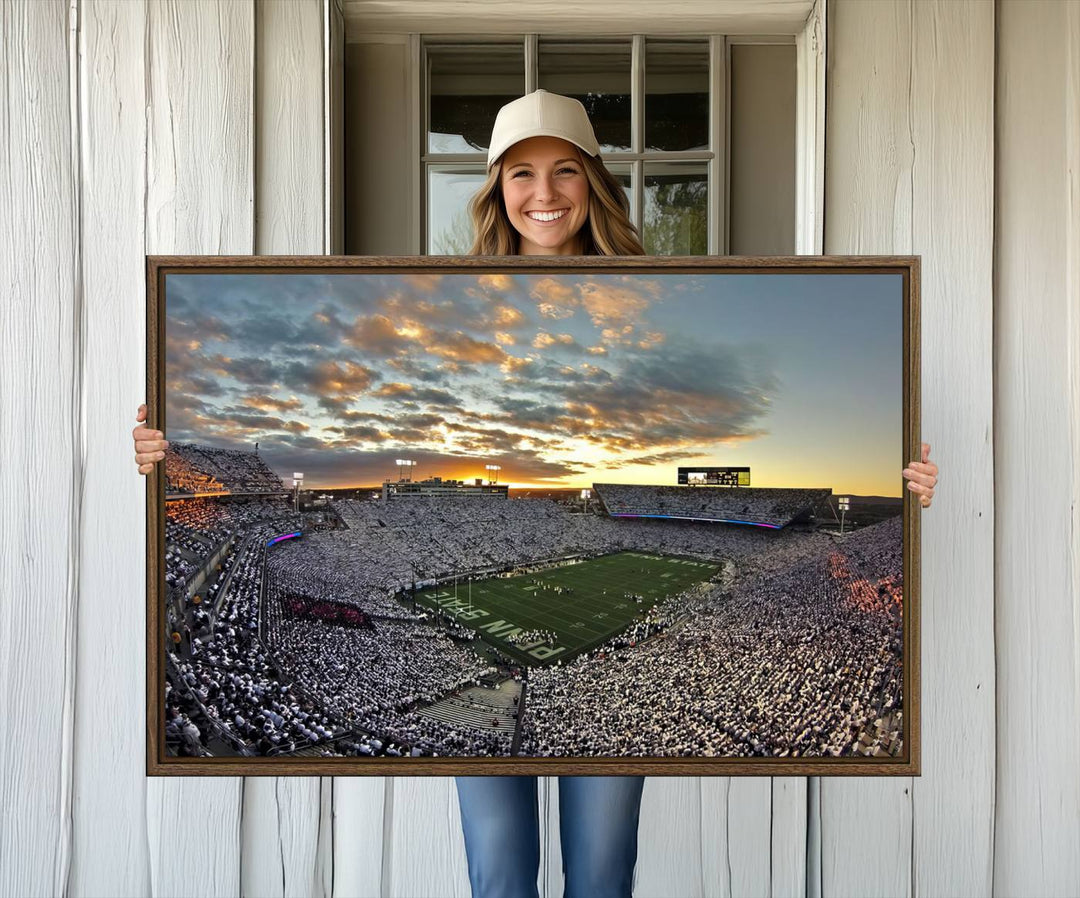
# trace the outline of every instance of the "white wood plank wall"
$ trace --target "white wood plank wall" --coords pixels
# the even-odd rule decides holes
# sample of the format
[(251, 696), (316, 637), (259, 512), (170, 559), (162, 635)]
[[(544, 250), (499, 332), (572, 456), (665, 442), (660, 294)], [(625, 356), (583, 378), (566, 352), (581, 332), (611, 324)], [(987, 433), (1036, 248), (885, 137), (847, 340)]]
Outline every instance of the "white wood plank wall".
[(994, 834), (994, 885), (1001, 894), (1080, 895), (1080, 584), (1080, 276), (1080, 9), (1076, 3), (1000, 3), (997, 119), (998, 171), (996, 270), (995, 440), (997, 529), (995, 622), (997, 637), (997, 825)]
[(132, 511), (145, 503), (143, 480), (125, 471), (135, 410), (144, 397), (145, 365), (144, 248), (147, 236), (148, 92), (144, 43), (150, 10), (142, 4), (95, 2), (73, 8), (78, 27), (81, 230), (81, 256), (85, 333), (83, 417), (86, 422), (85, 486), (81, 499), (82, 561), (79, 574), (74, 770), (49, 773), (72, 778), (76, 808), (71, 820), (74, 844), (67, 888), (72, 895), (150, 894), (152, 862), (148, 842), (147, 798), (151, 787), (145, 776), (145, 725), (135, 725), (145, 701), (145, 612), (139, 597), (145, 595), (145, 528)]
[(0, 785), (0, 890), (11, 895), (49, 895), (62, 891), (72, 850), (70, 772), (74, 748), (75, 681), (80, 545), (78, 498), (83, 479), (82, 360), (82, 288), (80, 284), (77, 171), (72, 60), (67, 5), (58, 3), (5, 5), (0, 16), (0, 76), (4, 108), (0, 117), (0, 286), (0, 492), (10, 504), (0, 527)]
[[(320, 253), (341, 229), (333, 208), (339, 178), (327, 115), (338, 101), (332, 78), (343, 32), (338, 0), (0, 0), (4, 113), (0, 118), (0, 351), (0, 492), (8, 499), (0, 546), (0, 896), (466, 896), (468, 887), (454, 784), (448, 778), (148, 778), (144, 777), (144, 486), (130, 459), (131, 416), (144, 395), (144, 253)], [(1080, 3), (830, 0), (828, 29), (825, 252), (923, 255), (923, 431), (944, 471), (939, 499), (923, 521), (923, 777), (914, 779), (650, 779), (645, 789), (636, 895), (659, 898), (759, 895), (1076, 895), (1080, 888), (1080, 292)], [(561, 892), (555, 782), (543, 786), (542, 895)]]
[(994, 723), (992, 353), (994, 6), (982, 2), (874, 3), (840, 0), (829, 6), (825, 248), (826, 253), (912, 253), (922, 255), (922, 432), (942, 470), (941, 497), (922, 519), (922, 777), (917, 779), (821, 779), (822, 895), (990, 895), (995, 774)]

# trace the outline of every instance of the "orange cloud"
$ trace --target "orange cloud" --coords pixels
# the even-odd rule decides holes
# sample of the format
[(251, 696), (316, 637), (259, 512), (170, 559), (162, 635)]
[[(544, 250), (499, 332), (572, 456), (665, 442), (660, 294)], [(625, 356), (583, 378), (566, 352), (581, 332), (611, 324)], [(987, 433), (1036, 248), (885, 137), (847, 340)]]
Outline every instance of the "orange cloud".
[(363, 350), (384, 355), (395, 354), (407, 341), (399, 332), (392, 320), (384, 315), (374, 315), (369, 317), (357, 317), (345, 338), (345, 342)]
[(497, 344), (479, 341), (459, 331), (451, 333), (441, 333), (429, 332), (425, 335), (431, 342), (424, 347), (427, 352), (445, 359), (461, 363), (501, 363), (508, 356)]
[(538, 309), (543, 317), (555, 320), (562, 320), (573, 316), (574, 311), (571, 309), (560, 307), (550, 303), (539, 303)]
[(365, 392), (377, 377), (376, 373), (363, 365), (353, 362), (343, 362), (329, 361), (316, 366), (311, 382), (313, 392), (337, 395), (354, 395)]
[(541, 349), (551, 346), (557, 343), (564, 345), (572, 345), (576, 342), (574, 337), (569, 334), (561, 334), (553, 335), (542, 331), (537, 334), (532, 343), (533, 347)]
[(393, 382), (384, 384), (374, 391), (372, 395), (383, 397), (393, 397), (411, 393), (413, 389), (412, 385), (406, 383), (396, 382)]
[(574, 314), (574, 310), (579, 304), (579, 300), (572, 286), (563, 283), (553, 278), (544, 278), (535, 285), (530, 295), (538, 304), (537, 308), (544, 317), (556, 320), (567, 318)]
[(548, 277), (541, 280), (535, 284), (530, 294), (531, 297), (541, 301), (545, 301), (568, 305), (576, 305), (576, 297), (573, 287), (553, 278)]
[(429, 293), (433, 293), (445, 276), (441, 274), (427, 273), (424, 274), (417, 273), (403, 275), (403, 279), (405, 283), (414, 288)]
[(450, 300), (436, 302), (404, 293), (394, 293), (380, 301), (379, 307), (396, 321), (420, 318), (429, 324), (457, 322), (460, 312), (455, 303)]
[(633, 341), (628, 337), (633, 331), (633, 325), (628, 324), (620, 328), (609, 327), (605, 328), (601, 331), (601, 337), (603, 342), (609, 344), (619, 343), (624, 344), (628, 344)]
[(477, 286), (494, 291), (505, 292), (511, 289), (513, 282), (511, 277), (506, 274), (497, 273), (495, 274), (485, 274), (478, 277)]
[(532, 364), (533, 360), (528, 357), (515, 357), (507, 355), (500, 368), (504, 372), (508, 374), (512, 374)]
[(580, 285), (579, 289), (583, 305), (595, 326), (602, 327), (622, 325), (627, 322), (636, 321), (649, 306), (649, 301), (634, 288), (624, 288), (604, 283), (591, 282)]
[(245, 397), (241, 400), (244, 406), (262, 411), (299, 411), (303, 409), (303, 404), (294, 397), (287, 400), (278, 399), (263, 395), (253, 395)]
[(504, 327), (511, 327), (524, 321), (524, 316), (520, 310), (508, 305), (499, 305), (494, 310), (494, 323), (499, 326)]

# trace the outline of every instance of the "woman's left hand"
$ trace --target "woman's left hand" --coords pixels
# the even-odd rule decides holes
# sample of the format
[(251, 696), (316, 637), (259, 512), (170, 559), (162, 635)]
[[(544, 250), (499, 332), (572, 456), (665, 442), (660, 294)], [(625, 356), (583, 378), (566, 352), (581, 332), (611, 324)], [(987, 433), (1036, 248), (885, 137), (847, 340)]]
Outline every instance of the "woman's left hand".
[(937, 465), (929, 460), (930, 445), (926, 443), (921, 443), (921, 462), (912, 461), (902, 472), (904, 478), (908, 481), (907, 488), (919, 496), (922, 508), (926, 508), (931, 505), (937, 483), (938, 471)]

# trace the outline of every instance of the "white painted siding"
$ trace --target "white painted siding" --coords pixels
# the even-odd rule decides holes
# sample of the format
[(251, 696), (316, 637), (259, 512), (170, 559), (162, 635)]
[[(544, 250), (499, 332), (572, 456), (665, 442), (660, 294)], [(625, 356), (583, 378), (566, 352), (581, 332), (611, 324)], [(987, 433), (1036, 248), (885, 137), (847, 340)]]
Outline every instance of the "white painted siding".
[[(144, 778), (144, 485), (130, 459), (131, 415), (144, 394), (143, 253), (322, 252), (332, 229), (326, 49), (341, 39), (335, 2), (43, 0), (5, 3), (0, 21), (4, 115), (0, 117), (0, 284), (0, 490), (8, 501), (0, 550), (0, 895), (447, 896), (468, 894), (456, 799), (450, 779)], [(1080, 4), (833, 0), (829, 5), (825, 251), (917, 254), (923, 255), (922, 426), (944, 471), (939, 497), (923, 522), (923, 776), (909, 779), (652, 779), (646, 784), (637, 885), (638, 896), (1077, 894), (1080, 865), (1080, 297)], [(542, 893), (560, 893), (556, 795), (546, 782)]]
[(78, 574), (78, 636), (72, 826), (74, 847), (69, 882), (71, 894), (133, 896), (150, 894), (151, 860), (148, 847), (145, 727), (134, 722), (145, 713), (145, 526), (139, 513), (146, 501), (144, 483), (129, 470), (134, 412), (145, 396), (145, 275), (148, 91), (144, 42), (148, 11), (142, 4), (100, 2), (78, 8), (81, 164), (81, 258), (84, 315), (83, 416), (86, 424), (84, 489), (81, 498), (81, 562)]
[(432, 895), (465, 898), (469, 895), (468, 876), (455, 782), (449, 777), (418, 778), (417, 777), (387, 778), (392, 785), (391, 813), (386, 817), (383, 853), (383, 894), (397, 898)]
[(998, 241), (996, 249), (996, 408), (994, 444), (997, 475), (996, 616), (998, 681), (997, 798), (993, 865), (995, 889), (1004, 894), (1074, 895), (1080, 893), (1080, 669), (1080, 501), (1080, 443), (1077, 439), (1080, 391), (1080, 184), (1080, 11), (1074, 3), (1001, 3), (998, 108)]
[(943, 501), (922, 517), (922, 777), (913, 780), (912, 886), (916, 895), (961, 896), (992, 893), (991, 848), (995, 796), (994, 627), (994, 494), (992, 333), (993, 329), (994, 114), (993, 103), (995, 15), (991, 3), (912, 4), (911, 140), (915, 148), (912, 170), (912, 251), (922, 256), (922, 431), (945, 474)]
[[(0, 77), (4, 107), (0, 120), (0, 159), (3, 200), (0, 204), (0, 439), (0, 489), (10, 504), (0, 531), (0, 730), (0, 892), (13, 895), (56, 893), (63, 888), (72, 851), (70, 788), (75, 716), (75, 672), (79, 559), (79, 499), (83, 475), (83, 423), (80, 416), (82, 293), (76, 261), (79, 255), (76, 143), (66, 3), (7, 4), (0, 19)], [(33, 510), (27, 509), (28, 488), (33, 488)]]
[(830, 2), (825, 251), (829, 253), (914, 253), (922, 256), (922, 432), (942, 470), (941, 497), (922, 521), (922, 776), (918, 779), (821, 780), (822, 895), (990, 895), (994, 798), (993, 453), (992, 344), (994, 6), (976, 2), (870, 4)]

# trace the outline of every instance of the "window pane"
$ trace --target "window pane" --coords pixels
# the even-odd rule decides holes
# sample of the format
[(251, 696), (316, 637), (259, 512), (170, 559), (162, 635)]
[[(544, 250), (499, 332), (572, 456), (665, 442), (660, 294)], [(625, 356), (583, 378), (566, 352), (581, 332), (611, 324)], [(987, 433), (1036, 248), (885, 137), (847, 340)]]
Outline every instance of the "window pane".
[(729, 253), (737, 255), (794, 254), (796, 242), (796, 50), (794, 46), (737, 45), (731, 48), (730, 133)]
[(428, 47), (429, 127), (427, 146), (429, 153), (453, 153), (486, 152), (497, 111), (504, 104), (524, 94), (525, 88), (523, 43), (512, 43)]
[(644, 246), (647, 253), (653, 255), (707, 255), (708, 237), (707, 171), (704, 163), (647, 163), (644, 170)]
[(431, 166), (428, 172), (428, 223), (429, 243), (427, 253), (437, 255), (467, 255), (473, 242), (473, 231), (467, 208), (468, 201), (485, 181), (486, 173), (482, 166)]
[(632, 167), (628, 164), (613, 164), (605, 162), (605, 166), (612, 173), (622, 186), (629, 202), (631, 213), (631, 218), (633, 217), (634, 201), (634, 195), (632, 183)]
[(708, 43), (704, 41), (684, 42), (646, 41), (645, 68), (645, 150), (653, 151), (709, 150), (709, 58)]
[(608, 42), (576, 42), (547, 40), (539, 42), (538, 85), (541, 89), (573, 97), (584, 105), (593, 125), (602, 153), (631, 150), (631, 45), (630, 41)]

